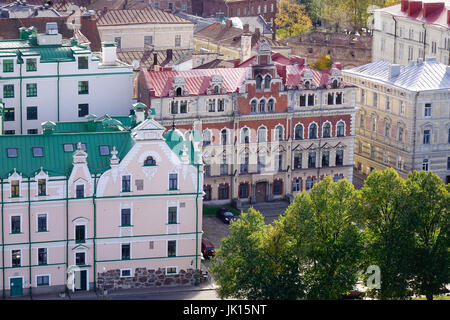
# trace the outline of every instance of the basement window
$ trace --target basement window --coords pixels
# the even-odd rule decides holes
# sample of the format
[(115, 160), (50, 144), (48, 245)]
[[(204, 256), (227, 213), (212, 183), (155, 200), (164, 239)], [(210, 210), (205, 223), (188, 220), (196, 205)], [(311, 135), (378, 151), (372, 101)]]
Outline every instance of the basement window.
[(133, 276), (131, 274), (131, 269), (122, 269), (120, 270), (121, 274), (120, 276), (123, 277), (129, 277)]

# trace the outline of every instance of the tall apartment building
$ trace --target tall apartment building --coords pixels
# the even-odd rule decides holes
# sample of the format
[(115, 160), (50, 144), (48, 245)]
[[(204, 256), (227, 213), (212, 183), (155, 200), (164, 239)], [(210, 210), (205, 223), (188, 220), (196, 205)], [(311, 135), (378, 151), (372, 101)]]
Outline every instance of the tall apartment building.
[(256, 55), (233, 68), (225, 69), (207, 69), (184, 71), (142, 71), (140, 79), (139, 99), (155, 108), (155, 118), (168, 128), (173, 123), (188, 136), (193, 129), (203, 134), (196, 139), (203, 141), (204, 181), (205, 202), (221, 204), (233, 201), (239, 204), (269, 201), (286, 198), (290, 199), (302, 190), (310, 190), (315, 182), (329, 174), (336, 180), (344, 177), (352, 182), (353, 168), (353, 151), (355, 110), (355, 88), (344, 83), (339, 66), (334, 66), (331, 70), (317, 71), (306, 65), (304, 59), (297, 57), (288, 58), (272, 51), (269, 45), (263, 41)]
[(0, 40), (0, 97), (5, 105), (4, 110), (4, 134), (35, 134), (39, 132), (41, 123), (45, 121), (70, 121), (82, 119), (89, 114), (104, 115), (108, 113), (116, 115), (129, 115), (133, 97), (132, 66), (117, 60), (115, 43), (109, 42), (103, 42), (101, 53), (93, 53), (88, 47), (80, 45), (75, 37), (70, 40), (64, 39), (58, 31), (56, 23), (47, 23), (46, 32), (39, 35), (33, 27), (20, 29), (20, 40)]
[(450, 66), (440, 63), (434, 58), (429, 58), (424, 61), (420, 59), (406, 66), (402, 66), (383, 61), (375, 62), (351, 69), (343, 71), (344, 81), (359, 87), (357, 99), (358, 112), (356, 126), (355, 155), (355, 166), (357, 171), (367, 175), (374, 169), (381, 170), (390, 167), (395, 168), (403, 178), (411, 171), (416, 170), (432, 171), (441, 177), (444, 182), (450, 183)]
[(428, 0), (420, 1), (402, 0), (401, 4), (381, 9), (374, 10), (374, 20), (372, 54), (372, 62), (383, 60), (394, 63), (405, 65), (420, 58), (425, 59), (427, 56), (434, 57), (440, 62), (446, 64), (450, 63), (450, 0)]
[(130, 288), (140, 288), (152, 286), (188, 285), (199, 279), (202, 226), (202, 165), (194, 142), (183, 138), (175, 128), (162, 135), (166, 129), (152, 119), (144, 119), (143, 110), (147, 107), (137, 104), (135, 120), (124, 117), (113, 118), (106, 116), (84, 122), (44, 122), (44, 134), (31, 135), (0, 136), (0, 167), (1, 221), (0, 289), (3, 297), (64, 291), (67, 283), (69, 290), (82, 290)]

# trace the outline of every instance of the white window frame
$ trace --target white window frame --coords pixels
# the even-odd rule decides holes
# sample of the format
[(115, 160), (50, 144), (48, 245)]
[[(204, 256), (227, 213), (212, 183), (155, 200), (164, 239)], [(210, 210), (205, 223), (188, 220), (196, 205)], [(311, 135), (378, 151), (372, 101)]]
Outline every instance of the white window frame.
[[(120, 269), (120, 278), (129, 278), (133, 277), (132, 270), (131, 268), (123, 268), (125, 269)], [(129, 271), (130, 273), (130, 275), (129, 276), (125, 276), (123, 275), (123, 271)]]
[(84, 262), (85, 264), (79, 266), (83, 266), (87, 265), (87, 250), (85, 249), (78, 249), (73, 252), (73, 265), (76, 265), (77, 267), (76, 262), (76, 254), (83, 253), (84, 253), (84, 259), (85, 257)]
[[(9, 214), (10, 230), (10, 234), (13, 234), (12, 231), (12, 217), (19, 216), (20, 218), (20, 229), (19, 234), (23, 232), (23, 215), (21, 214), (11, 214), (10, 216)], [(13, 233), (15, 234), (17, 234), (17, 233)]]
[[(178, 240), (176, 239), (169, 239), (167, 240), (166, 241), (166, 256), (169, 258), (176, 257), (180, 256), (178, 254), (179, 245), (178, 247)], [(171, 241), (175, 241), (176, 245), (175, 256), (169, 256), (168, 253), (168, 242)]]
[[(179, 176), (178, 172), (169, 172), (167, 178), (168, 185), (167, 189), (170, 191), (175, 191), (180, 190), (179, 180)], [(177, 176), (177, 188), (175, 189), (170, 189), (170, 175), (172, 174), (176, 174)]]
[[(14, 268), (22, 267), (23, 265), (23, 250), (19, 248), (20, 249), (15, 248), (11, 248), (10, 253), (10, 259), (11, 267)], [(13, 267), (13, 263), (12, 260), (13, 256), (11, 255), (13, 255), (12, 251), (16, 251), (16, 250), (20, 251), (20, 266), (17, 267)]]
[[(46, 212), (40, 212), (36, 213), (36, 232), (47, 232), (49, 231), (48, 224), (48, 213)], [(41, 215), (45, 215), (46, 217), (46, 231), (39, 231), (39, 225), (38, 220), (39, 222), (39, 216)]]
[(85, 239), (84, 243), (88, 242), (87, 241), (87, 236), (88, 232), (87, 227), (87, 222), (74, 222), (74, 226), (73, 228), (74, 234), (73, 232), (73, 237), (75, 244), (80, 244), (83, 242), (77, 243), (76, 240), (76, 227), (79, 226), (84, 226), (84, 232), (85, 230), (84, 239)]
[[(132, 180), (133, 182), (133, 177), (131, 173), (127, 173), (125, 174), (121, 174), (120, 183), (120, 193), (126, 193), (133, 192), (133, 185)], [(130, 178), (130, 190), (128, 191), (123, 191), (123, 180), (122, 180), (124, 176), (129, 176)]]
[(46, 264), (42, 264), (43, 267), (44, 266), (49, 264), (49, 248), (47, 247), (39, 247), (37, 248), (36, 249), (36, 264), (40, 266), (41, 266), (41, 264), (39, 264), (39, 249), (46, 249), (46, 256), (47, 254)]
[[(168, 275), (175, 275), (179, 273), (179, 269), (178, 266), (167, 266), (165, 269), (165, 274)], [(169, 268), (175, 268), (176, 272), (174, 273), (168, 273), (167, 270)]]
[[(120, 260), (122, 261), (127, 261), (132, 260), (132, 242), (121, 242), (120, 245)], [(127, 245), (125, 244), (129, 244), (130, 248), (130, 255), (129, 259), (126, 259), (124, 260), (122, 254), (122, 245)]]
[[(123, 224), (122, 223), (122, 210), (125, 209), (129, 209), (130, 211), (130, 226), (132, 226), (133, 226), (133, 213), (132, 202), (130, 205), (121, 203), (119, 210), (119, 224), (118, 224), (120, 227), (125, 227), (121, 225)], [(124, 226), (127, 227), (130, 227), (128, 226)]]
[[(40, 275), (36, 275), (35, 278), (36, 287), (51, 286), (51, 274), (38, 274)], [(42, 277), (44, 276), (48, 276), (49, 280), (49, 281), (48, 285), (44, 285), (38, 286), (38, 277)]]
[(340, 119), (336, 124), (335, 133), (335, 137), (337, 137), (339, 136), (337, 135), (338, 129), (338, 125), (341, 123), (343, 123), (344, 128), (343, 131), (343, 135), (339, 137), (346, 137), (346, 122), (344, 120)]

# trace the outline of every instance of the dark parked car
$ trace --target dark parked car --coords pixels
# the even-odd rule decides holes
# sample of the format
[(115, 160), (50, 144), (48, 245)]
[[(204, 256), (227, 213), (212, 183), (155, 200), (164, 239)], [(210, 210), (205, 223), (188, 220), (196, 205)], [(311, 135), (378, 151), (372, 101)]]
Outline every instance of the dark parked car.
[(202, 244), (201, 251), (202, 253), (204, 258), (207, 259), (210, 257), (216, 256), (215, 255), (215, 250), (214, 246), (211, 242), (204, 240), (202, 240)]
[(221, 208), (219, 209), (218, 209), (216, 214), (219, 219), (221, 219), (224, 223), (228, 223), (228, 224), (232, 221), (236, 221), (237, 219), (229, 209), (225, 208)]

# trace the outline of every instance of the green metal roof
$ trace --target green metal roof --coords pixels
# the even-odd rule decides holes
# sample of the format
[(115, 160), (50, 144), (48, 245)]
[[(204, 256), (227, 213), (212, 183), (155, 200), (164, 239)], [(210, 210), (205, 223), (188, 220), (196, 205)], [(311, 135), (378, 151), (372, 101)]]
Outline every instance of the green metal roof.
[[(72, 144), (75, 150), (78, 142), (86, 144), (87, 160), (89, 170), (93, 173), (102, 173), (110, 168), (110, 161), (111, 155), (100, 155), (99, 147), (104, 145), (109, 146), (111, 152), (114, 145), (118, 152), (118, 157), (121, 159), (127, 154), (134, 144), (134, 142), (129, 131), (118, 131), (116, 132), (102, 132), (80, 133), (71, 134), (69, 133), (57, 133), (45, 135), (8, 135), (0, 136), (0, 177), (7, 178), (15, 169), (23, 176), (33, 176), (40, 171), (41, 166), (50, 176), (60, 176), (68, 173), (72, 170), (73, 152), (64, 152), (64, 144)], [(43, 157), (35, 157), (32, 152), (34, 147), (39, 147), (43, 148)], [(7, 148), (16, 148), (18, 156), (15, 158), (8, 158)]]

